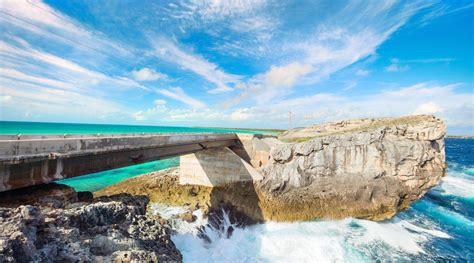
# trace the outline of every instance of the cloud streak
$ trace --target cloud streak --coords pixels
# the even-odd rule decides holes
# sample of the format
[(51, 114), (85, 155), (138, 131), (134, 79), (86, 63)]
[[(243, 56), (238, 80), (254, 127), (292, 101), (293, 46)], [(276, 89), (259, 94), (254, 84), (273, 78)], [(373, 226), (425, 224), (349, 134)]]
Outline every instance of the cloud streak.
[(206, 107), (205, 103), (202, 102), (186, 94), (182, 88), (178, 87), (172, 87), (168, 89), (160, 89), (156, 90), (158, 93), (172, 99), (179, 101), (193, 108), (202, 108)]

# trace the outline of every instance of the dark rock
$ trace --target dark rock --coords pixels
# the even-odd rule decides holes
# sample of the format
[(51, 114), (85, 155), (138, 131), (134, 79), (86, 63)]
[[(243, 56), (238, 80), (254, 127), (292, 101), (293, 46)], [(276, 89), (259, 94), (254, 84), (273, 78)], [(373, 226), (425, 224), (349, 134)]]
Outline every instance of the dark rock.
[(91, 203), (82, 203), (70, 204), (63, 208), (40, 207), (27, 205), (14, 208), (0, 208), (0, 262), (27, 262), (31, 261), (46, 262), (90, 262), (94, 261), (105, 262), (177, 262), (182, 261), (182, 256), (171, 240), (167, 229), (162, 226), (155, 220), (145, 215), (148, 198), (141, 196), (134, 196), (123, 194), (121, 195), (100, 198)]

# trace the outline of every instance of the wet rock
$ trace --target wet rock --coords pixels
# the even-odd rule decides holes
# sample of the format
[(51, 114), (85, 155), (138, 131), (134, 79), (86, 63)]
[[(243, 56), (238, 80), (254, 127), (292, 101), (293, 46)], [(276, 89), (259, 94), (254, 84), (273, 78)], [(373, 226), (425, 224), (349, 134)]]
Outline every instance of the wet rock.
[(179, 218), (187, 222), (191, 223), (195, 221), (196, 221), (197, 217), (194, 215), (193, 215), (191, 211), (184, 213), (179, 216)]

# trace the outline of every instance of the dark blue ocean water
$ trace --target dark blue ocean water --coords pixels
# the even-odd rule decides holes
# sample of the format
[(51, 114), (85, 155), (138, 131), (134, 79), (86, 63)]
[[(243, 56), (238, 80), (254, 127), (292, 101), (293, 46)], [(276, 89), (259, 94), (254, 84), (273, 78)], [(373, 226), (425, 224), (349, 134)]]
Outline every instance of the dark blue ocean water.
[(441, 184), (430, 191), (420, 200), (413, 204), (411, 208), (399, 215), (400, 218), (430, 229), (438, 229), (443, 232), (448, 234), (452, 238), (434, 238), (425, 243), (424, 246), (427, 255), (418, 257), (418, 259), (429, 259), (439, 261), (465, 261), (474, 262), (474, 139), (448, 139), (446, 141), (446, 154), (448, 165), (448, 175), (443, 179)]

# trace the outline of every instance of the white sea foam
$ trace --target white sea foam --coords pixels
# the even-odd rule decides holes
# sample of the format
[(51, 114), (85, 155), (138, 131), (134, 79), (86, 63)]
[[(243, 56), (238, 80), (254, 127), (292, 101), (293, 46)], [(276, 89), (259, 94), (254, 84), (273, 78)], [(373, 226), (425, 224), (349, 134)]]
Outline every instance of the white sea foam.
[[(321, 221), (290, 223), (282, 223), (270, 222), (249, 227), (244, 229), (236, 228), (231, 237), (227, 238), (216, 229), (206, 228), (205, 232), (211, 242), (198, 237), (195, 231), (179, 231), (179, 234), (173, 235), (172, 239), (183, 255), (185, 262), (348, 262), (365, 262), (375, 255), (389, 257), (395, 261), (409, 254), (416, 255), (424, 252), (423, 243), (434, 237), (439, 238), (451, 238), (448, 234), (438, 230), (426, 229), (403, 220), (397, 219), (384, 223), (352, 219), (334, 221)], [(231, 222), (226, 222), (224, 228), (229, 226)], [(199, 222), (204, 223), (205, 219)]]
[(474, 197), (474, 180), (466, 176), (460, 174), (452, 173), (447, 176), (443, 178), (440, 187), (445, 195), (452, 195), (464, 197)]
[(183, 220), (179, 219), (179, 215), (190, 211), (189, 207), (183, 206), (169, 206), (167, 205), (155, 203), (151, 205), (152, 213), (160, 215), (161, 218), (167, 219), (170, 225), (177, 233), (184, 234), (188, 234), (197, 235), (199, 227), (207, 224), (207, 219), (203, 217), (203, 212), (199, 209), (192, 213), (197, 219), (193, 222), (187, 222)]

